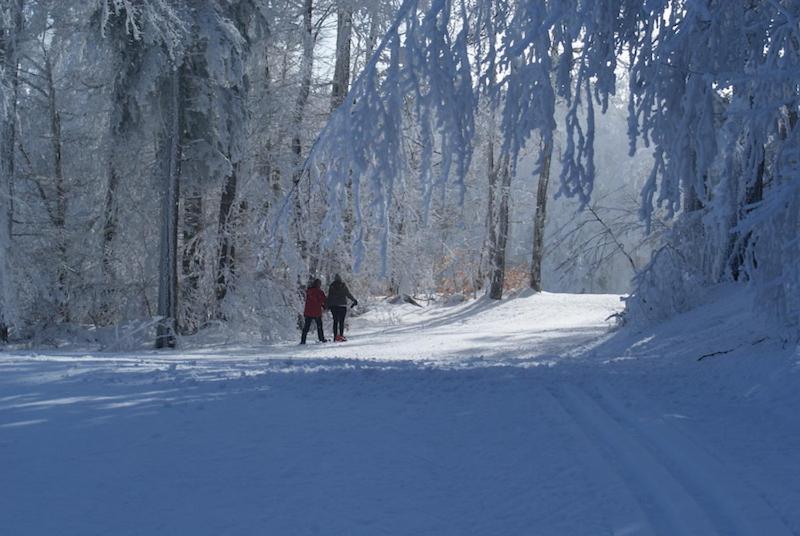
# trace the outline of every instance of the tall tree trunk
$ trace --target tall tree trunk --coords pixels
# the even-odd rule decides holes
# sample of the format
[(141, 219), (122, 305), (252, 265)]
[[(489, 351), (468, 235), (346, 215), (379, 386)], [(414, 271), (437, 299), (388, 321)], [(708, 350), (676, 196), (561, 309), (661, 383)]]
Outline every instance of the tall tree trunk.
[(119, 178), (115, 164), (110, 162), (103, 213), (103, 229), (102, 268), (104, 275), (107, 279), (107, 285), (113, 277), (113, 268), (112, 264), (113, 254), (113, 242), (116, 235), (118, 222), (117, 190), (119, 183)]
[(346, 6), (340, 6), (337, 11), (337, 37), (336, 42), (335, 65), (332, 83), (331, 100), (331, 112), (335, 111), (342, 103), (349, 89), (351, 54), (352, 18), (352, 9)]
[[(281, 57), (280, 68), (274, 86), (279, 88), (284, 87), (288, 84), (289, 70), (290, 66), (289, 47), (284, 47)], [(273, 163), (279, 159), (281, 151), (275, 147), (279, 146), (287, 136), (286, 128), (283, 122), (279, 122), (278, 127), (278, 131), (274, 140), (269, 141), (272, 152)], [(275, 201), (281, 199), (283, 190), (283, 179), (281, 165), (273, 165), (272, 182)], [(268, 82), (272, 83), (271, 78), (268, 78)], [(276, 101), (275, 106), (281, 106)]]
[[(265, 148), (266, 162), (264, 168), (266, 177), (269, 183), (272, 193), (272, 197), (268, 200), (266, 210), (275, 201), (281, 198), (282, 185), (280, 167), (276, 162), (276, 154), (274, 141), (271, 136), (267, 139)], [(272, 72), (269, 66), (269, 59), (265, 57), (265, 102), (268, 107), (272, 107), (276, 104), (273, 91)], [(284, 64), (286, 61), (286, 52), (284, 52)], [(271, 113), (268, 120), (274, 120)]]
[(178, 218), (180, 191), (181, 133), (180, 70), (175, 69), (164, 82), (164, 114), (165, 123), (160, 142), (160, 158), (163, 187), (163, 199), (160, 230), (158, 314), (160, 320), (158, 324), (155, 344), (156, 348), (174, 347), (176, 343), (175, 339), (177, 311), (177, 258)]
[(116, 74), (113, 83), (113, 97), (109, 136), (110, 144), (108, 155), (108, 175), (103, 210), (101, 265), (104, 288), (102, 292), (101, 317), (105, 323), (112, 323), (116, 304), (116, 276), (114, 266), (114, 242), (116, 238), (119, 221), (119, 203), (117, 198), (120, 181), (120, 174), (117, 164), (118, 151), (124, 146), (127, 134), (131, 127), (132, 118), (128, 106), (131, 79), (141, 67), (141, 60), (138, 45), (129, 41), (126, 28), (120, 18), (116, 23), (114, 41), (114, 54)]
[[(730, 246), (731, 253), (729, 262), (732, 279), (738, 281), (746, 276), (746, 272), (742, 274), (747, 254), (753, 234), (749, 232), (743, 236), (735, 229), (751, 210), (753, 205), (763, 200), (765, 174), (766, 170), (766, 146), (759, 146), (757, 155), (758, 161), (752, 183), (745, 186), (744, 198), (741, 205), (737, 207), (737, 213), (731, 235)], [(745, 37), (749, 47), (763, 46), (760, 36), (746, 32)], [(747, 99), (751, 113), (755, 112), (755, 101), (752, 88), (743, 89), (746, 93), (743, 97)], [(756, 9), (761, 2), (757, 0), (749, 0), (747, 9)], [(740, 89), (734, 86), (733, 91), (734, 97)]]
[[(231, 80), (231, 112), (226, 122), (227, 140), (226, 158), (231, 164), (230, 172), (224, 179), (219, 205), (217, 235), (217, 254), (215, 271), (214, 318), (225, 320), (222, 304), (228, 293), (229, 287), (235, 282), (237, 228), (239, 220), (234, 213), (234, 204), (237, 198), (238, 182), (242, 157), (242, 146), (247, 137), (246, 128), (250, 123), (245, 104), (247, 89), (246, 75), (242, 71), (242, 78)], [(267, 105), (271, 105), (269, 59), (264, 57), (265, 93)], [(235, 17), (237, 28), (242, 36), (248, 36), (248, 17)], [(248, 44), (243, 53), (243, 61), (251, 54), (250, 40), (246, 38)], [(246, 206), (243, 200), (239, 205), (241, 214)]]
[[(499, 161), (495, 153), (497, 133), (497, 110), (498, 104), (496, 98), (490, 96), (488, 104), (489, 108), (489, 138), (487, 148), (487, 163), (489, 184), (487, 210), (487, 236), (489, 288), (489, 297), (493, 299), (501, 299), (503, 291), (505, 264), (505, 245), (501, 244), (498, 217), (503, 211), (502, 188), (500, 206), (497, 203), (499, 173), (503, 167), (505, 158), (501, 152)], [(487, 69), (488, 86), (493, 89), (497, 87), (497, 67), (494, 61), (496, 50), (496, 37), (494, 19), (496, 15), (497, 7), (495, 3), (488, 3), (484, 5), (487, 11), (484, 20), (486, 25), (483, 29), (487, 34), (488, 48), (487, 57), (490, 63)]]
[(306, 107), (309, 98), (312, 81), (315, 39), (313, 21), (313, 0), (303, 0), (303, 52), (300, 69), (300, 86), (296, 100), (292, 124), (292, 132), (291, 147), (293, 158), (292, 167), (293, 171), (292, 180), (294, 203), (294, 224), (298, 239), (298, 246), (301, 258), (308, 263), (308, 247), (303, 226), (305, 222), (303, 215), (301, 193), (301, 182), (303, 170), (302, 153), (302, 125)]
[[(337, 32), (335, 62), (334, 74), (332, 82), (331, 103), (331, 114), (343, 103), (349, 89), (351, 56), (352, 20), (352, 9), (347, 4), (338, 6), (337, 15)], [(351, 248), (353, 231), (355, 226), (354, 222), (353, 191), (352, 175), (349, 171), (346, 183), (346, 205), (343, 216), (343, 222), (344, 232), (342, 250), (345, 258), (333, 259), (339, 267), (352, 264), (352, 255)], [(312, 275), (320, 266), (320, 262), (313, 263)], [(313, 250), (319, 250), (315, 243)]]
[(13, 305), (14, 299), (13, 284), (11, 272), (11, 248), (13, 229), (13, 204), (15, 168), (16, 120), (19, 80), (18, 57), (18, 43), (23, 23), (23, 0), (15, 0), (2, 9), (2, 15), (6, 22), (2, 27), (2, 39), (0, 39), (0, 52), (2, 59), (3, 86), (11, 90), (0, 124), (0, 342), (8, 342), (9, 328), (14, 319)]
[(68, 267), (66, 225), (67, 195), (65, 179), (63, 169), (62, 146), (62, 132), (61, 119), (56, 100), (56, 91), (53, 74), (53, 67), (49, 53), (45, 53), (44, 60), (45, 74), (48, 92), (48, 108), (50, 123), (53, 173), (55, 184), (55, 206), (53, 212), (53, 222), (56, 232), (57, 264), (57, 305), (59, 317), (62, 322), (70, 322), (69, 299), (69, 292), (67, 284), (67, 268)]
[[(118, 225), (118, 213), (117, 192), (119, 184), (119, 176), (115, 160), (115, 152), (122, 128), (122, 114), (116, 109), (112, 112), (111, 131), (111, 146), (109, 151), (108, 174), (103, 210), (101, 268), (103, 280), (102, 301), (100, 307), (100, 315), (104, 322), (111, 323), (115, 301), (115, 276), (113, 263), (114, 253), (113, 247)], [(118, 106), (124, 90), (119, 83), (115, 80), (115, 108)]]
[(233, 228), (232, 214), (237, 191), (237, 183), (238, 165), (234, 165), (231, 174), (226, 178), (221, 195), (218, 225), (218, 235), (220, 243), (218, 256), (216, 282), (217, 317), (223, 320), (224, 316), (220, 308), (222, 302), (226, 296), (231, 278), (235, 270), (235, 247), (232, 236)]
[(506, 267), (506, 250), (509, 232), (510, 210), (510, 195), (511, 175), (508, 154), (504, 153), (500, 159), (498, 172), (501, 180), (500, 189), (500, 202), (498, 210), (497, 235), (497, 244), (494, 255), (489, 297), (498, 300), (502, 298), (504, 287)]
[(112, 311), (114, 304), (115, 278), (113, 264), (113, 244), (116, 235), (118, 220), (117, 190), (119, 182), (119, 177), (114, 163), (109, 161), (109, 173), (103, 210), (102, 247), (102, 253), (101, 266), (104, 282), (103, 296), (101, 308), (101, 314), (104, 322), (111, 323)]
[(541, 147), (541, 166), (539, 175), (533, 233), (533, 243), (530, 279), (530, 286), (534, 291), (539, 292), (543, 291), (542, 280), (542, 264), (544, 253), (544, 237), (546, 218), (546, 211), (553, 145), (552, 135), (549, 139), (543, 139)]
[[(763, 200), (765, 171), (766, 171), (766, 148), (759, 148), (759, 161), (756, 168), (756, 175), (751, 185), (746, 187), (743, 205), (738, 208), (739, 212), (737, 216), (737, 224), (742, 220), (755, 204)], [(732, 253), (730, 261), (730, 269), (732, 278), (736, 281), (740, 280), (744, 274), (742, 272), (751, 240), (751, 233), (749, 232), (742, 237), (739, 232), (733, 232), (731, 239), (731, 247)]]
[(380, 26), (379, 21), (379, 15), (377, 11), (377, 5), (372, 2), (370, 9), (370, 23), (369, 32), (367, 38), (365, 54), (365, 64), (368, 63), (374, 52), (378, 42)]
[(186, 307), (190, 304), (198, 305), (200, 276), (203, 269), (200, 253), (201, 249), (201, 237), (203, 222), (203, 199), (201, 187), (194, 180), (188, 180), (182, 185), (183, 203), (182, 241), (181, 268), (182, 275), (181, 294), (184, 314), (179, 316), (179, 329), (182, 334), (191, 334), (196, 332), (199, 325), (204, 319), (197, 318), (195, 312), (204, 310), (204, 307)]
[(487, 239), (486, 249), (488, 250), (487, 255), (488, 265), (487, 270), (490, 274), (494, 273), (494, 266), (498, 244), (497, 241), (497, 216), (495, 204), (498, 177), (494, 151), (494, 140), (491, 136), (487, 146), (488, 193), (487, 200), (487, 213), (486, 217)]

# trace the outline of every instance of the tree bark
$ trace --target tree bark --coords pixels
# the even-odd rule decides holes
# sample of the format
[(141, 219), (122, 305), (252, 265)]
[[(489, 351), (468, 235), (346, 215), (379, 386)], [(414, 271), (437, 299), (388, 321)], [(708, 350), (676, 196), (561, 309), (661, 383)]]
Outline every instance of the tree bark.
[[(349, 89), (351, 56), (352, 20), (352, 8), (339, 5), (337, 12), (337, 36), (334, 74), (332, 82), (331, 103), (331, 114), (343, 103)], [(346, 206), (344, 210), (343, 219), (344, 234), (342, 248), (345, 258), (334, 259), (335, 264), (340, 266), (352, 264), (352, 255), (351, 248), (354, 226), (353, 188), (352, 175), (349, 171), (346, 183)], [(310, 273), (316, 273), (320, 266), (321, 260), (313, 260)]]
[(543, 291), (542, 278), (542, 264), (544, 253), (544, 237), (546, 218), (546, 212), (550, 172), (553, 148), (553, 139), (542, 139), (541, 152), (541, 166), (539, 175), (533, 233), (533, 243), (530, 279), (530, 286), (534, 291), (539, 292)]
[[(743, 236), (735, 229), (751, 210), (753, 205), (763, 200), (765, 172), (766, 168), (766, 146), (758, 146), (758, 162), (752, 184), (745, 186), (744, 198), (741, 205), (737, 207), (737, 212), (731, 236), (729, 248), (731, 252), (729, 260), (729, 266), (732, 279), (738, 281), (748, 274), (743, 270), (753, 233), (748, 232)], [(755, 109), (754, 96), (751, 89), (743, 89), (748, 93), (744, 96), (748, 101), (751, 114)], [(746, 39), (749, 45), (754, 47), (761, 46), (760, 39), (752, 34), (746, 34)], [(747, 6), (751, 9), (755, 8), (761, 3), (757, 0), (750, 0)], [(733, 91), (735, 96), (739, 88), (734, 86)]]
[(337, 31), (335, 65), (332, 83), (331, 102), (331, 112), (335, 111), (342, 103), (349, 89), (351, 54), (352, 18), (352, 9), (345, 6), (340, 6), (337, 11)]
[[(197, 304), (199, 293), (200, 276), (203, 269), (203, 263), (200, 256), (201, 246), (201, 236), (203, 221), (203, 199), (201, 187), (194, 181), (190, 179), (182, 183), (183, 203), (181, 269), (182, 274), (181, 295), (184, 305), (184, 314), (179, 317), (179, 327), (182, 334), (196, 333), (199, 323), (194, 314), (195, 306), (188, 311), (185, 304)], [(203, 310), (199, 306), (197, 310)]]
[(493, 299), (500, 300), (503, 294), (506, 268), (506, 250), (509, 231), (510, 209), (509, 205), (510, 199), (510, 192), (511, 176), (509, 162), (509, 155), (503, 154), (500, 159), (498, 171), (501, 179), (500, 192), (500, 202), (498, 210), (497, 235), (496, 247), (494, 252), (493, 269), (491, 277), (490, 292), (489, 297)]
[[(267, 202), (265, 209), (266, 214), (270, 205), (281, 197), (282, 188), (281, 171), (280, 167), (276, 161), (276, 156), (275, 145), (272, 137), (267, 138), (265, 150), (266, 160), (264, 168), (267, 179), (271, 188), (272, 196)], [(270, 109), (276, 105), (273, 91), (272, 72), (269, 66), (269, 59), (265, 57), (265, 101)], [(269, 121), (274, 121), (274, 117), (271, 112), (269, 116)], [(286, 52), (284, 50), (283, 60), (285, 64), (286, 61)], [(283, 83), (284, 79), (279, 82)], [(278, 139), (282, 138), (278, 135)], [(283, 75), (285, 78), (285, 71)]]
[(163, 90), (166, 103), (164, 107), (165, 129), (161, 136), (160, 160), (163, 185), (163, 199), (161, 221), (159, 267), (158, 321), (155, 348), (175, 347), (175, 341), (177, 310), (177, 254), (178, 216), (180, 192), (181, 124), (180, 73), (176, 68), (165, 81)]
[[(765, 185), (764, 181), (766, 166), (766, 148), (760, 148), (759, 164), (757, 164), (756, 173), (752, 184), (746, 188), (743, 205), (739, 207), (739, 213), (737, 216), (737, 223), (742, 220), (755, 204), (763, 200), (764, 187)], [(734, 281), (739, 281), (743, 276), (743, 267), (746, 260), (747, 250), (750, 244), (753, 234), (749, 232), (742, 236), (737, 231), (732, 235), (731, 242), (732, 253), (730, 261), (730, 267), (731, 275)]]
[[(489, 297), (498, 300), (502, 298), (505, 275), (505, 254), (508, 226), (508, 198), (509, 192), (506, 185), (511, 178), (507, 168), (508, 164), (508, 156), (501, 151), (499, 159), (495, 153), (495, 145), (497, 134), (497, 100), (490, 96), (489, 107), (489, 139), (487, 149), (487, 161), (489, 185), (487, 215)], [(496, 46), (495, 26), (493, 22), (497, 9), (495, 4), (489, 2), (485, 28), (489, 48), (487, 57), (494, 58)], [(493, 88), (497, 87), (497, 68), (492, 59), (487, 72), (489, 87)], [(499, 187), (500, 191), (499, 206), (497, 202), (498, 190), (498, 180), (502, 173), (502, 183)]]
[(226, 179), (223, 188), (220, 203), (218, 226), (218, 234), (220, 243), (217, 266), (216, 287), (217, 315), (220, 319), (224, 318), (220, 308), (222, 302), (226, 296), (231, 277), (235, 270), (235, 246), (231, 235), (233, 228), (232, 214), (237, 192), (237, 182), (238, 166), (234, 164), (232, 172)]
[(118, 221), (117, 192), (119, 178), (114, 163), (109, 162), (109, 174), (103, 210), (103, 220), (102, 237), (103, 241), (102, 250), (101, 267), (104, 281), (103, 300), (101, 307), (101, 314), (104, 322), (111, 323), (114, 295), (113, 245), (116, 234)]
[(56, 91), (53, 74), (53, 67), (49, 53), (44, 54), (44, 73), (46, 80), (48, 92), (48, 109), (50, 124), (53, 174), (55, 183), (55, 205), (53, 211), (53, 222), (56, 231), (57, 269), (57, 306), (59, 317), (62, 322), (70, 322), (69, 299), (69, 292), (67, 284), (67, 267), (68, 263), (67, 252), (66, 220), (67, 202), (67, 193), (63, 167), (62, 142), (62, 130), (61, 119), (56, 100)]
[(103, 216), (103, 230), (102, 267), (104, 274), (107, 278), (108, 283), (113, 276), (112, 258), (113, 256), (113, 242), (117, 232), (118, 218), (117, 201), (116, 201), (119, 178), (114, 164), (109, 164), (109, 174), (104, 203)]
[(291, 147), (293, 158), (292, 167), (293, 171), (292, 180), (294, 203), (294, 224), (298, 239), (298, 246), (301, 257), (307, 264), (308, 260), (308, 247), (303, 228), (304, 221), (301, 196), (301, 180), (303, 172), (301, 130), (306, 106), (309, 98), (312, 80), (315, 39), (313, 21), (313, 0), (304, 0), (303, 7), (303, 51), (300, 69), (300, 86), (296, 100), (292, 123), (293, 129), (291, 143)]
[(497, 241), (497, 217), (495, 205), (495, 200), (497, 188), (497, 168), (495, 163), (494, 146), (494, 139), (490, 139), (487, 145), (488, 192), (487, 201), (487, 214), (486, 218), (487, 236), (487, 245), (488, 273), (493, 275), (498, 244)]
[(18, 43), (23, 24), (23, 0), (16, 0), (9, 4), (5, 14), (10, 24), (4, 27), (0, 43), (5, 87), (10, 89), (9, 105), (5, 108), (0, 125), (0, 336), (0, 342), (8, 342), (10, 324), (13, 322), (13, 285), (11, 271), (11, 246), (13, 230), (13, 186), (15, 175), (16, 120), (19, 83), (18, 54)]
[(141, 69), (141, 61), (139, 43), (128, 39), (127, 27), (119, 14), (114, 27), (113, 41), (116, 73), (113, 83), (113, 97), (109, 136), (110, 142), (108, 158), (108, 177), (103, 209), (101, 268), (104, 287), (102, 291), (101, 318), (105, 323), (112, 324), (116, 300), (116, 276), (114, 268), (114, 242), (116, 238), (119, 221), (118, 191), (120, 182), (120, 175), (117, 165), (118, 149), (124, 146), (126, 135), (130, 130), (133, 120), (128, 105), (131, 78)]
[(377, 7), (373, 2), (370, 9), (370, 26), (366, 44), (365, 57), (365, 64), (369, 61), (373, 54), (377, 45), (379, 36), (379, 16), (377, 11)]

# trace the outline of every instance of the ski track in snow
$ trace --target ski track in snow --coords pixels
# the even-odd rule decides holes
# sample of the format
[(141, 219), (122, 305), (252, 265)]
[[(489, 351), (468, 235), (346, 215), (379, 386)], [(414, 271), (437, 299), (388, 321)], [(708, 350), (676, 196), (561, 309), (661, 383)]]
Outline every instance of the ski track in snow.
[(713, 310), (664, 326), (660, 333), (607, 336), (606, 316), (619, 309), (618, 297), (542, 294), (495, 303), (481, 300), (452, 307), (379, 306), (351, 323), (351, 341), (340, 345), (190, 348), (174, 354), (59, 351), (0, 354), (0, 535), (160, 534), (527, 535), (800, 535), (800, 427), (797, 422), (796, 359), (747, 354), (697, 364), (713, 340), (746, 341), (749, 336), (735, 320), (721, 333)]

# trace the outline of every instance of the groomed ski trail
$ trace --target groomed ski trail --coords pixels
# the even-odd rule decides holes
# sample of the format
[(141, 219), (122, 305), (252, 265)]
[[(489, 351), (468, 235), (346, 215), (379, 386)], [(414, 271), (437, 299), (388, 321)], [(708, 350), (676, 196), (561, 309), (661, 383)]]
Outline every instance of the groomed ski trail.
[[(624, 405), (606, 384), (599, 383), (587, 389), (568, 383), (549, 387), (551, 396), (578, 424), (577, 428), (591, 437), (593, 447), (599, 450), (610, 466), (626, 483), (630, 490), (625, 496), (635, 496), (647, 519), (648, 530), (661, 535), (707, 535), (756, 536), (761, 535), (790, 536), (794, 533), (786, 526), (778, 513), (738, 476), (734, 467), (726, 465), (697, 446), (687, 434), (678, 430), (662, 417), (634, 418), (624, 409)], [(591, 395), (590, 391), (598, 391), (601, 395)], [(614, 530), (615, 535), (626, 532)]]
[(57, 534), (171, 535), (330, 534), (568, 536), (799, 535), (800, 430), (796, 418), (800, 406), (791, 382), (768, 384), (792, 376), (774, 368), (752, 369), (752, 362), (767, 366), (767, 358), (698, 362), (692, 356), (709, 352), (682, 327), (672, 339), (648, 334), (635, 343), (622, 339), (619, 353), (613, 349), (614, 339), (599, 339), (609, 330), (605, 318), (620, 307), (618, 297), (544, 295), (493, 303), (480, 301), (449, 308), (384, 308), (354, 319), (348, 344), (196, 348), (173, 354), (62, 351), (0, 354), (0, 533), (18, 536)]

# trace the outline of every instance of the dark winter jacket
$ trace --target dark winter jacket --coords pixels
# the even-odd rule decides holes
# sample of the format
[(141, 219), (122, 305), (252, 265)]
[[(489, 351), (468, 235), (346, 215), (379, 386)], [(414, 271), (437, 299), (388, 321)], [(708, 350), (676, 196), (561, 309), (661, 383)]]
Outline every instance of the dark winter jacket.
[(321, 317), (323, 308), (325, 307), (326, 299), (325, 293), (319, 287), (311, 287), (306, 290), (306, 298), (304, 312), (304, 316), (309, 317)]
[(334, 281), (329, 287), (327, 302), (327, 308), (336, 307), (348, 307), (347, 299), (349, 298), (353, 303), (357, 303), (357, 301), (350, 292), (346, 284), (342, 281)]

